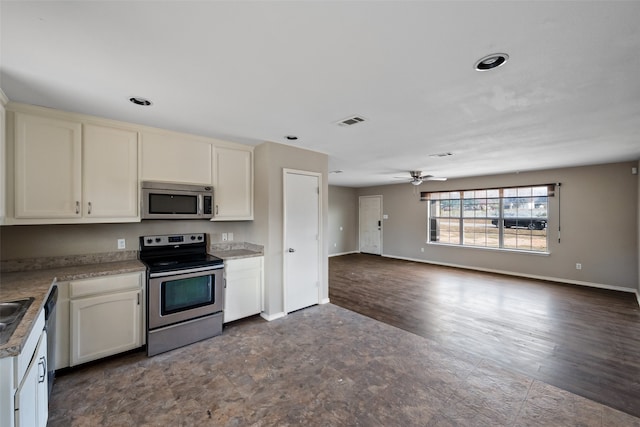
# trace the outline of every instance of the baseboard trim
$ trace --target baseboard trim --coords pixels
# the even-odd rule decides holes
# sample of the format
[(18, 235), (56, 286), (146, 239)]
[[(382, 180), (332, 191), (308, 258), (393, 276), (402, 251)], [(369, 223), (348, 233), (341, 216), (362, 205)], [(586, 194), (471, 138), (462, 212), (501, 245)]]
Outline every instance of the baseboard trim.
[(322, 305), (330, 303), (330, 302), (329, 298), (325, 298), (321, 299), (321, 300), (319, 304)]
[(282, 312), (277, 313), (270, 315), (267, 314), (263, 312), (264, 313), (260, 313), (260, 316), (264, 319), (268, 321), (271, 321), (276, 320), (280, 318), (282, 318), (286, 316), (286, 313)]
[(609, 290), (619, 291), (631, 293), (635, 293), (640, 305), (640, 297), (637, 290), (632, 288), (623, 287), (591, 282), (580, 281), (546, 276), (534, 275), (503, 270), (475, 267), (451, 263), (439, 262), (384, 254), (381, 256), (385, 257), (423, 263), (472, 270), (506, 275), (520, 277), (556, 282), (560, 283), (571, 284)]
[(342, 255), (355, 254), (360, 252), (358, 251), (347, 251), (349, 252), (344, 252), (332, 254), (329, 255), (329, 257), (342, 256)]

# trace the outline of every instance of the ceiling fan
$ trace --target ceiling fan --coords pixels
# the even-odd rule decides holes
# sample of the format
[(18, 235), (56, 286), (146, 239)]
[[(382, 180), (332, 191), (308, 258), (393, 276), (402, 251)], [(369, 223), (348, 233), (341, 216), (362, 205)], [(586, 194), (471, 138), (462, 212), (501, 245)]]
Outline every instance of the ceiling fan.
[(422, 171), (409, 171), (410, 177), (411, 175), (411, 179), (410, 183), (415, 186), (419, 186), (422, 182), (427, 181), (446, 181), (447, 179), (448, 178), (440, 177), (436, 177), (432, 175), (422, 175)]

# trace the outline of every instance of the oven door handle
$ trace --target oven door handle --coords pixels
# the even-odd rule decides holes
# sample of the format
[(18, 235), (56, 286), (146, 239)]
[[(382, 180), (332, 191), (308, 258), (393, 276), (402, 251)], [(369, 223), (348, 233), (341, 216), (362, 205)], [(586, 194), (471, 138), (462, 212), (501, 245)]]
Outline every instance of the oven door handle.
[(180, 275), (193, 273), (200, 272), (212, 271), (224, 268), (224, 264), (220, 264), (222, 265), (199, 267), (190, 269), (169, 271), (165, 272), (150, 273), (149, 276), (151, 278), (171, 276), (175, 276)]

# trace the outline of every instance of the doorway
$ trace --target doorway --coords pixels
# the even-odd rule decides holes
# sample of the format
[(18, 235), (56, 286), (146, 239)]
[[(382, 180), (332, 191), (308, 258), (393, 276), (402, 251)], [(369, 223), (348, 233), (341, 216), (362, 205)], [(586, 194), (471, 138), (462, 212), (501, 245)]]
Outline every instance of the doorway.
[(382, 251), (382, 196), (359, 196), (359, 251), (362, 253), (381, 255)]
[(321, 278), (320, 273), (322, 240), (321, 219), (321, 203), (322, 175), (317, 173), (285, 169), (283, 174), (284, 196), (284, 218), (283, 255), (284, 265), (283, 272), (284, 304), (284, 312), (289, 313), (321, 302), (320, 289)]

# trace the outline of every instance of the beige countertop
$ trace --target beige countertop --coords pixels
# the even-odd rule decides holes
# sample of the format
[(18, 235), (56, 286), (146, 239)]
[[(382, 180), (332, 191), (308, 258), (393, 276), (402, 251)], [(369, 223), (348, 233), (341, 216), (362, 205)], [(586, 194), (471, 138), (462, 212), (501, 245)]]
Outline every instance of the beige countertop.
[(210, 250), (211, 255), (218, 257), (226, 261), (228, 260), (262, 256), (264, 255), (264, 250), (263, 246), (246, 242), (228, 242), (226, 243), (217, 243), (211, 245)]
[(12, 301), (31, 297), (35, 298), (18, 326), (7, 343), (0, 345), (0, 358), (18, 355), (31, 331), (33, 324), (43, 307), (54, 281), (62, 282), (87, 278), (141, 271), (145, 271), (145, 267), (139, 260), (128, 260), (126, 261), (108, 262), (96, 264), (88, 264), (47, 269), (19, 272), (1, 273), (0, 280), (0, 301)]
[(263, 256), (263, 253), (246, 249), (229, 249), (231, 250), (219, 251), (215, 251), (211, 253), (213, 255), (222, 259), (226, 261), (226, 260), (246, 258), (259, 256)]

